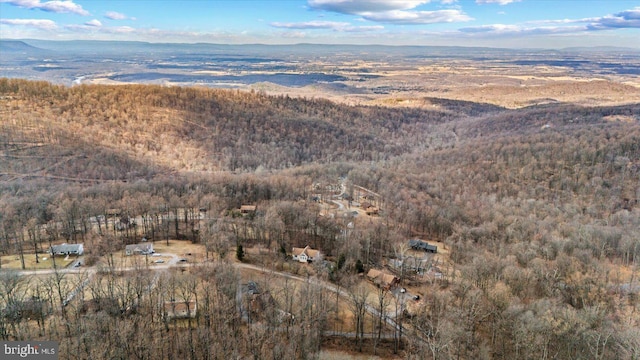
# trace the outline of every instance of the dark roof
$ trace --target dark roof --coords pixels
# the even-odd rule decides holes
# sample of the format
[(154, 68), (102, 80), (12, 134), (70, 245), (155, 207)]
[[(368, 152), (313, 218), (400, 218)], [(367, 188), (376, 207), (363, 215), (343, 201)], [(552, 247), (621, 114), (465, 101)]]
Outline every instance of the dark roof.
[(249, 281), (246, 285), (246, 288), (242, 290), (245, 292), (252, 295), (255, 294), (259, 294), (260, 292), (258, 285), (253, 281)]
[(419, 249), (432, 252), (437, 252), (437, 246), (433, 245), (431, 245), (421, 240), (417, 239), (413, 239), (409, 240), (409, 246), (415, 249)]

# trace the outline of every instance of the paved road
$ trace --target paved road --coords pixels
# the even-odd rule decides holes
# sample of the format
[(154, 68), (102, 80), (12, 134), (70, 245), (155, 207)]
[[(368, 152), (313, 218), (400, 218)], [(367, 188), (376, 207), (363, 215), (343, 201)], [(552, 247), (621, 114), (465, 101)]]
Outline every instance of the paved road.
[[(347, 291), (343, 290), (328, 282), (312, 277), (303, 277), (294, 275), (287, 273), (275, 271), (262, 267), (241, 263), (235, 263), (234, 265), (239, 268), (243, 268), (276, 275), (290, 279), (303, 282), (309, 281), (311, 283), (322, 287), (332, 292), (336, 293), (343, 298), (350, 299), (350, 295)], [(396, 314), (386, 313), (382, 315), (387, 324), (399, 330), (399, 325), (397, 325), (393, 319)], [(365, 306), (366, 311), (377, 318), (381, 314), (378, 310), (367, 303)]]
[[(301, 282), (309, 282), (337, 294), (346, 299), (350, 299), (350, 294), (346, 291), (328, 282), (312, 277), (304, 277), (277, 271), (263, 267), (244, 263), (232, 263), (230, 264), (240, 269), (246, 269), (274, 275)], [(68, 297), (68, 301), (72, 300), (75, 293), (79, 292), (99, 270), (96, 266), (90, 267), (69, 268), (54, 270), (37, 270), (19, 271), (18, 274), (25, 276), (31, 276), (48, 275), (56, 273), (71, 274), (83, 274), (88, 277), (82, 284), (79, 289), (75, 289)], [(142, 267), (151, 271), (166, 270), (172, 268), (184, 268), (208, 265), (205, 263), (180, 263), (178, 255), (172, 254), (163, 254), (163, 256), (172, 256), (172, 260), (164, 264), (156, 264)], [(390, 326), (400, 330), (400, 326), (393, 320), (395, 314), (387, 312), (383, 316), (384, 321)], [(377, 318), (381, 313), (373, 306), (366, 304), (365, 309), (368, 313)], [(135, 267), (129, 267), (117, 268), (116, 271), (121, 272), (139, 271), (141, 267), (137, 266)]]

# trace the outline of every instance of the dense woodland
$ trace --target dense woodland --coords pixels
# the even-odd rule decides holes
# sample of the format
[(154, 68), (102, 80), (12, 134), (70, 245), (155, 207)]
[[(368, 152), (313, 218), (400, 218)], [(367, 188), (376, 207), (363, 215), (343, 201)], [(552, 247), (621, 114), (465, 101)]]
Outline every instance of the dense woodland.
[[(145, 236), (154, 240), (183, 239), (206, 244), (208, 251), (219, 256), (234, 251), (237, 245), (259, 246), (273, 252), (273, 259), (282, 259), (281, 250), (310, 244), (341, 264), (320, 276), (350, 290), (357, 306), (357, 263), (367, 268), (379, 267), (402, 251), (407, 239), (414, 237), (445, 242), (451, 256), (442, 280), (423, 285), (423, 306), (402, 320), (406, 328), (403, 340), (395, 350), (403, 358), (590, 359), (640, 359), (640, 117), (640, 104), (609, 107), (582, 107), (569, 104), (554, 104), (511, 110), (483, 104), (425, 98), (422, 106), (407, 108), (346, 106), (319, 99), (304, 99), (237, 91), (155, 86), (59, 86), (43, 83), (0, 78), (0, 254), (34, 255), (61, 240), (91, 244), (88, 256), (98, 258), (99, 249), (121, 249)], [(295, 300), (287, 311), (314, 322), (296, 322), (286, 326), (278, 316), (268, 316), (262, 327), (245, 327), (234, 305), (238, 273), (221, 260), (197, 272), (172, 274), (153, 280), (149, 273), (120, 277), (105, 272), (95, 287), (96, 298), (118, 299), (117, 309), (137, 308), (135, 312), (110, 314), (106, 305), (93, 312), (76, 305), (61, 307), (63, 282), (53, 277), (41, 286), (55, 314), (34, 324), (25, 318), (8, 316), (7, 305), (0, 320), (1, 339), (60, 339), (63, 352), (79, 358), (314, 358), (318, 354), (328, 322), (320, 315), (332, 312), (330, 302), (312, 285), (286, 296)], [(348, 219), (320, 216), (319, 206), (311, 200), (313, 183), (334, 183), (346, 178), (348, 190), (355, 184), (376, 191), (384, 200), (380, 220), (345, 232)], [(157, 300), (172, 291), (184, 299), (198, 296), (204, 311), (183, 328), (161, 317)], [(27, 279), (0, 268), (0, 303), (17, 304)], [(106, 218), (110, 208), (143, 221), (133, 229), (117, 229), (99, 221), (95, 229), (91, 219)], [(236, 218), (232, 212), (243, 204), (257, 204), (259, 211), (250, 218)], [(204, 228), (193, 219), (200, 210), (210, 215)], [(138, 285), (156, 280), (160, 285), (148, 294)], [(174, 221), (157, 221), (170, 213)]]

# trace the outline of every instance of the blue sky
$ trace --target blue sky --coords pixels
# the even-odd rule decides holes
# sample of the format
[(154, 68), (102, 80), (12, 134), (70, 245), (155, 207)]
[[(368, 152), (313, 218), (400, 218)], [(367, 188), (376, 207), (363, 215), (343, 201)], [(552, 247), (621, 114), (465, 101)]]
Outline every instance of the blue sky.
[(439, 45), (560, 48), (571, 46), (623, 46), (640, 48), (640, 1), (628, 0), (342, 0), (238, 0), (231, 1), (203, 0), (164, 1), (148, 0), (0, 0), (0, 39), (24, 39), (28, 38), (62, 40), (88, 39), (105, 40), (124, 40), (158, 42), (202, 42), (231, 44), (254, 43), (274, 44), (315, 43), (414, 45)]

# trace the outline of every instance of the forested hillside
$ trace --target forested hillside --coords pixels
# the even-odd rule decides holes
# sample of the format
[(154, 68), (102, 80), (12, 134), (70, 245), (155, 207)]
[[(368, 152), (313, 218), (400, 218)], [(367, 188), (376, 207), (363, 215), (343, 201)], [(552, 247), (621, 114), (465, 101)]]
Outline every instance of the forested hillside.
[[(432, 124), (453, 119), (452, 113), (439, 111), (433, 112), (410, 109), (391, 110), (375, 107), (350, 108), (319, 99), (304, 100), (285, 97), (271, 97), (253, 93), (176, 87), (140, 86), (84, 86), (69, 88), (40, 83), (29, 83), (13, 80), (3, 80), (1, 85), (7, 116), (18, 119), (21, 123), (19, 129), (7, 128), (6, 136), (25, 136), (24, 131), (41, 131), (28, 135), (47, 141), (59, 142), (76, 139), (87, 143), (124, 151), (130, 156), (145, 158), (178, 171), (253, 170), (257, 168), (280, 169), (313, 162), (360, 161), (382, 160), (408, 151), (420, 140), (416, 137), (408, 143), (408, 134), (425, 131)], [(20, 109), (27, 105), (37, 107), (38, 115), (26, 114)]]
[[(137, 240), (135, 234), (90, 230), (90, 219), (115, 208), (131, 216), (154, 217), (173, 211), (175, 227), (145, 228), (145, 235), (161, 239), (170, 237), (200, 242), (209, 236), (212, 250), (259, 245), (275, 253), (309, 243), (345, 266), (327, 272), (325, 279), (346, 287), (354, 281), (358, 262), (367, 269), (384, 266), (406, 247), (407, 239), (416, 237), (445, 243), (449, 262), (440, 264), (444, 278), (421, 285), (421, 305), (405, 318), (406, 337), (398, 356), (407, 358), (586, 359), (637, 359), (640, 355), (640, 284), (640, 103), (613, 107), (584, 107), (568, 104), (549, 104), (514, 110), (483, 104), (426, 98), (416, 107), (394, 108), (339, 105), (325, 100), (267, 96), (261, 93), (191, 88), (128, 85), (63, 87), (40, 82), (0, 79), (0, 251), (3, 255), (45, 246), (53, 240), (86, 241), (108, 248)], [(317, 322), (296, 324), (295, 333), (314, 349), (308, 353), (291, 345), (290, 333), (280, 334), (261, 348), (245, 348), (236, 344), (251, 339), (232, 325), (232, 315), (221, 328), (234, 333), (232, 340), (221, 332), (193, 335), (188, 342), (177, 337), (163, 356), (174, 357), (231, 342), (238, 347), (208, 354), (214, 358), (248, 353), (301, 358), (317, 356), (325, 323)], [(334, 183), (344, 179), (347, 194), (360, 185), (382, 196), (380, 217), (347, 231), (349, 220), (321, 215), (318, 204), (312, 200), (314, 183)], [(236, 279), (219, 265), (202, 279), (214, 283), (224, 306), (233, 303), (233, 294), (224, 298), (225, 282)], [(68, 339), (62, 346), (76, 348), (88, 357), (97, 352), (95, 346), (71, 328), (57, 335)], [(222, 220), (202, 231), (196, 231), (183, 209), (198, 209)], [(259, 211), (249, 220), (236, 220), (230, 212), (244, 204), (257, 204)], [(26, 327), (1, 327), (3, 339), (33, 336)], [(118, 343), (118, 327), (106, 326), (88, 333)], [(40, 237), (37, 230), (50, 224), (63, 224), (59, 232)], [(144, 309), (138, 315), (118, 320), (128, 327), (140, 325)], [(131, 357), (139, 348), (101, 355)], [(143, 322), (148, 331), (165, 331)], [(152, 348), (142, 352), (155, 358)], [(167, 328), (163, 336), (175, 335)]]

